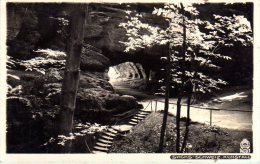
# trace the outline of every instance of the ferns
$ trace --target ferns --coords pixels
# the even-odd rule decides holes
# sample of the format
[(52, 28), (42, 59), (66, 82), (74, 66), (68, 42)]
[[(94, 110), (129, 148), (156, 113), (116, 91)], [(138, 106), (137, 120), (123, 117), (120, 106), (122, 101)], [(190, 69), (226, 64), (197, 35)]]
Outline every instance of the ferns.
[(64, 69), (66, 59), (65, 61), (65, 57), (66, 55), (65, 53), (61, 51), (57, 51), (49, 49), (41, 49), (34, 51), (35, 52), (39, 55), (38, 56), (29, 60), (23, 61), (20, 64), (26, 68), (26, 71), (35, 71), (45, 75), (46, 71), (50, 69), (51, 68), (55, 68)]

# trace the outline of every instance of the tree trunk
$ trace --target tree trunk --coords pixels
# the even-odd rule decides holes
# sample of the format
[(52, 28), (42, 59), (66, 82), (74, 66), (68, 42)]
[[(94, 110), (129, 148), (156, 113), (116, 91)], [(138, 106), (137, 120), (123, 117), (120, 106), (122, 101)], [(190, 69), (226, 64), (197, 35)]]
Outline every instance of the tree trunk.
[(192, 91), (191, 91), (188, 96), (187, 101), (187, 111), (186, 124), (185, 133), (183, 142), (181, 150), (181, 152), (184, 152), (184, 150), (186, 147), (187, 142), (188, 138), (189, 131), (190, 119), (190, 108), (192, 93)]
[(180, 153), (180, 120), (181, 108), (182, 92), (183, 92), (182, 89), (183, 88), (179, 89), (179, 95), (177, 100), (177, 104), (176, 117), (176, 152), (179, 153)]
[[(195, 85), (192, 81), (192, 79), (189, 79), (188, 83), (187, 84), (188, 95), (187, 100), (187, 110), (186, 125), (184, 138), (181, 150), (181, 152), (184, 152), (184, 150), (186, 147), (187, 142), (189, 133), (189, 127), (191, 119), (190, 118), (190, 108), (192, 96), (194, 95), (195, 89)], [(195, 52), (197, 53), (199, 52), (198, 48), (196, 48), (194, 53), (192, 53), (191, 58), (191, 70), (189, 71), (195, 71), (193, 77), (193, 79), (196, 79), (197, 77), (197, 73), (198, 71), (195, 65)]]
[(166, 128), (167, 124), (167, 120), (169, 105), (169, 98), (170, 82), (170, 71), (171, 67), (170, 62), (170, 51), (169, 42), (167, 45), (168, 50), (167, 55), (166, 71), (165, 84), (166, 88), (165, 89), (165, 105), (164, 110), (163, 121), (161, 129), (160, 141), (159, 146), (158, 152), (163, 152), (164, 141)]
[(190, 109), (191, 101), (192, 93), (189, 93), (187, 100), (187, 115), (186, 126), (189, 126), (190, 124), (191, 119), (190, 118)]
[[(70, 36), (68, 40), (66, 53), (67, 53), (66, 65), (64, 73), (63, 82), (61, 91), (61, 95), (60, 110), (58, 118), (59, 118), (58, 127), (59, 134), (68, 135), (72, 132), (73, 124), (73, 120), (77, 93), (80, 75), (80, 58), (82, 49), (82, 45), (84, 40), (84, 29), (86, 14), (82, 6), (77, 6), (72, 12), (70, 23)], [(70, 152), (69, 148), (64, 150), (67, 152)]]
[(185, 17), (185, 13), (183, 4), (181, 2), (181, 11), (183, 18), (183, 37), (182, 54), (181, 70), (182, 74), (181, 79), (181, 84), (182, 82), (180, 89), (179, 88), (179, 93), (177, 103), (176, 120), (176, 152), (179, 153), (180, 153), (180, 124), (181, 106), (181, 101), (183, 96), (185, 81), (185, 64), (186, 46), (186, 32)]

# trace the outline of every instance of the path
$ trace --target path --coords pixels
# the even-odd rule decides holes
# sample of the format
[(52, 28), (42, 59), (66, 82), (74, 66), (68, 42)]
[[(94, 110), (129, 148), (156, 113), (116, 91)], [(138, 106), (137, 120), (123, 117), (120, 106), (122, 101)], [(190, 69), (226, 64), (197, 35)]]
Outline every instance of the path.
[[(212, 121), (213, 125), (216, 125), (225, 128), (240, 130), (244, 130), (251, 131), (252, 129), (252, 112), (248, 112), (226, 111), (212, 111)], [(248, 91), (235, 93), (239, 91), (235, 90), (237, 91), (229, 92), (225, 96), (221, 96), (217, 97), (218, 102), (220, 99), (222, 103), (210, 101), (205, 105), (212, 108), (221, 108), (235, 110), (245, 110), (252, 111), (252, 107), (246, 102), (250, 97)], [(148, 94), (148, 93), (143, 92), (136, 89), (130, 89), (127, 83), (123, 82), (117, 82), (114, 86), (116, 92), (123, 94), (131, 95), (139, 98), (139, 103), (143, 104), (145, 108), (151, 100), (158, 99), (157, 97)], [(191, 117), (192, 121), (209, 124), (210, 118), (210, 111), (208, 110), (195, 108), (191, 107)], [(158, 102), (157, 107), (158, 110), (164, 110), (164, 101), (162, 98), (158, 98), (161, 102)], [(176, 111), (176, 105), (170, 104), (169, 107), (169, 113), (175, 115)], [(186, 106), (182, 106), (181, 118), (186, 116)], [(170, 102), (176, 103), (176, 99), (172, 98), (171, 97)], [(149, 106), (144, 110), (151, 111), (151, 107)], [(155, 109), (155, 102), (153, 102), (153, 109)]]
[[(212, 111), (212, 124), (215, 125), (225, 128), (250, 131), (252, 130), (252, 114), (251, 112), (247, 112), (227, 111)], [(201, 109), (197, 108), (191, 107), (190, 112), (190, 116), (192, 120), (197, 122), (209, 124), (210, 120), (210, 110)], [(176, 105), (170, 103), (169, 108), (169, 113), (170, 113), (174, 115), (176, 114)], [(187, 110), (187, 106), (182, 106), (181, 118), (182, 117), (186, 117)], [(157, 106), (157, 110), (163, 110), (164, 108), (164, 103), (158, 101)], [(151, 101), (145, 100), (145, 101), (138, 102), (142, 104), (146, 107)], [(149, 105), (146, 109), (147, 111), (151, 111), (150, 103)], [(153, 110), (155, 110), (155, 101), (153, 101)], [(172, 100), (171, 98), (171, 102), (174, 102), (173, 98)]]
[[(116, 92), (120, 94), (124, 94), (131, 95), (135, 97), (139, 100), (147, 99), (151, 99), (155, 97), (156, 96), (151, 95), (147, 92), (142, 91), (137, 89), (130, 88), (129, 86), (131, 82), (131, 80), (126, 80), (128, 81), (110, 81), (111, 85), (112, 84), (115, 91)], [(134, 79), (133, 81), (135, 81)]]

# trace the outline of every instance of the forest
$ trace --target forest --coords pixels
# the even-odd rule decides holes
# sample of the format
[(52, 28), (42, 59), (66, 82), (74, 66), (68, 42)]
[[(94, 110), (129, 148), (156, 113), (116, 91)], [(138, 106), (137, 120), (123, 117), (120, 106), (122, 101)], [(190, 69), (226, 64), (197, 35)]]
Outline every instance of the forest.
[[(6, 40), (7, 48), (7, 85), (8, 89), (6, 97), (7, 133), (7, 153), (167, 153), (249, 153), (254, 151), (250, 145), (253, 145), (252, 119), (253, 59), (253, 3), (124, 3), (120, 4), (114, 3), (15, 3), (7, 2), (7, 36)], [(241, 148), (241, 143), (247, 145)]]

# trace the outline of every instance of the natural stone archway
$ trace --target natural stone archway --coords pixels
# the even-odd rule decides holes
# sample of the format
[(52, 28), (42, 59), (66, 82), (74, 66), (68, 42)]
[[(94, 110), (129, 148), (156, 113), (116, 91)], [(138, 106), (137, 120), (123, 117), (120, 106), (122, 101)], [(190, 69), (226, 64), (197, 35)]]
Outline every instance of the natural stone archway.
[(132, 62), (126, 62), (115, 66), (111, 66), (109, 69), (108, 75), (110, 80), (115, 80), (132, 79), (146, 79), (146, 75), (144, 70), (141, 64), (139, 63), (136, 64)]
[(134, 72), (132, 68), (129, 63), (130, 62), (125, 62), (127, 63), (123, 63), (115, 66), (113, 68), (119, 72), (121, 79), (130, 79), (135, 76), (133, 76), (134, 74)]
[[(86, 26), (85, 41), (88, 45), (91, 45), (95, 52), (89, 54), (95, 54), (92, 56), (84, 56), (82, 60), (91, 62), (88, 68), (85, 66), (80, 66), (92, 71), (98, 69), (101, 71), (108, 69), (110, 65), (117, 65), (126, 62), (134, 62), (129, 66), (133, 67), (129, 73), (122, 75), (131, 78), (140, 78), (144, 73), (141, 75), (140, 70), (135, 63), (139, 63), (144, 67), (145, 62), (149, 61), (148, 65), (149, 69), (158, 69), (160, 66), (159, 58), (160, 60), (162, 46), (152, 47), (132, 53), (125, 53), (123, 44), (119, 42), (126, 40), (124, 29), (118, 27), (119, 23), (127, 20), (125, 10), (136, 10), (136, 7), (141, 8), (145, 8), (144, 12), (146, 17), (155, 19), (154, 16), (146, 11), (154, 8), (144, 4), (139, 7), (134, 5), (129, 8), (127, 5), (117, 5), (93, 4), (89, 5), (90, 12), (101, 12), (104, 14), (95, 14), (88, 20), (89, 24)], [(34, 57), (32, 52), (38, 49), (44, 49), (46, 48), (56, 50), (64, 51), (66, 41), (62, 35), (58, 33), (60, 29), (56, 17), (69, 17), (71, 8), (65, 4), (55, 5), (46, 4), (26, 6), (27, 5), (20, 5), (8, 4), (8, 54), (13, 57), (26, 58)], [(163, 26), (166, 23), (162, 20), (157, 18), (153, 23), (159, 26)], [(92, 63), (92, 58), (96, 58), (97, 55), (101, 60), (95, 60), (96, 63)], [(97, 63), (99, 67), (94, 67)]]
[[(118, 24), (126, 20), (124, 12), (120, 14), (103, 4), (89, 5), (91, 12), (103, 12), (104, 14), (93, 15), (89, 20), (90, 24), (86, 27), (85, 44), (82, 54), (81, 63), (81, 75), (75, 116), (82, 119), (91, 118), (95, 119), (103, 114), (113, 119), (114, 115), (111, 111), (115, 111), (118, 113), (125, 113), (126, 110), (134, 112), (137, 108), (137, 103), (131, 103), (135, 106), (128, 106), (123, 104), (133, 100), (129, 98), (123, 98), (114, 91), (113, 87), (108, 81), (108, 71), (110, 66), (116, 66), (114, 70), (114, 74), (117, 74), (119, 78), (126, 81), (139, 79), (140, 80), (148, 78), (144, 70), (156, 69), (160, 67), (159, 59), (161, 54), (160, 51), (161, 47), (150, 48), (133, 53), (125, 53), (123, 45), (118, 42), (125, 39), (125, 33), (122, 28), (118, 28)], [(34, 51), (38, 49), (48, 49), (64, 51), (66, 43), (63, 35), (57, 32), (60, 28), (56, 19), (52, 18), (62, 17), (66, 18), (70, 16), (70, 7), (65, 4), (55, 5), (42, 4), (38, 5), (31, 4), (30, 6), (24, 5), (16, 5), (8, 3), (8, 37), (7, 41), (8, 49), (8, 55), (15, 58), (25, 59), (35, 57)], [(122, 106), (107, 107), (106, 102), (111, 100), (105, 99), (108, 97), (113, 97), (113, 100), (122, 102)], [(121, 11), (132, 10), (136, 10), (134, 6), (130, 8), (124, 6)], [(164, 21), (157, 19), (155, 23), (161, 26)], [(112, 8), (123, 7), (120, 5), (112, 5)], [(55, 101), (59, 102), (58, 95), (54, 96)], [(57, 89), (60, 86), (57, 81)], [(147, 17), (153, 16), (148, 13)], [(154, 9), (148, 5), (147, 8)], [(129, 63), (124, 65), (125, 61)], [(148, 60), (150, 64), (146, 64)], [(121, 67), (117, 65), (123, 64)], [(100, 97), (106, 97), (103, 99)], [(103, 11), (105, 8), (106, 12)]]
[(144, 70), (143, 66), (139, 63), (127, 62), (117, 65), (113, 66), (112, 65), (109, 69), (108, 73), (109, 81), (112, 85), (114, 87), (118, 88), (120, 85), (121, 89), (123, 85), (125, 87), (123, 88), (128, 88), (130, 89), (137, 88), (141, 90), (142, 90), (146, 89), (147, 83), (148, 81), (146, 77), (147, 77)]

